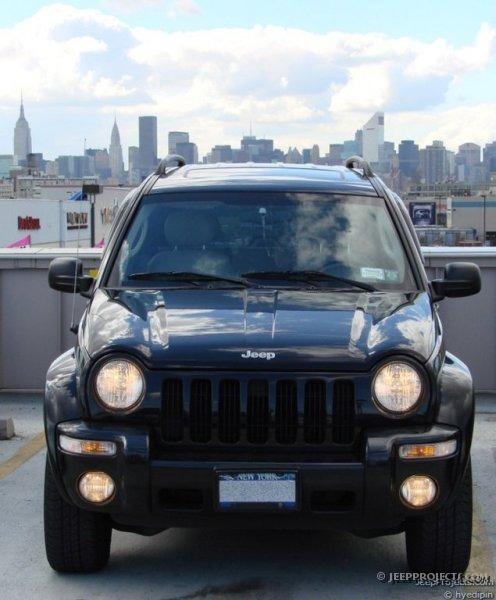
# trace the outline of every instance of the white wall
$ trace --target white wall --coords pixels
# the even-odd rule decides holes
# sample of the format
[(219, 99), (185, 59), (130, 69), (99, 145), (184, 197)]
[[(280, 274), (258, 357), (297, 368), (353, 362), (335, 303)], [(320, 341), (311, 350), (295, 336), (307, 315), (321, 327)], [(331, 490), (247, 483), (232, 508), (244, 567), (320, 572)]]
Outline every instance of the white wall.
[[(0, 249), (30, 234), (32, 246), (62, 247), (69, 246), (76, 246), (78, 238), (78, 229), (69, 227), (67, 220), (67, 213), (86, 213), (86, 228), (82, 224), (79, 230), (79, 246), (90, 246), (90, 203), (86, 201), (68, 201), (67, 197), (80, 188), (54, 188), (43, 190), (43, 194), (46, 198), (8, 199), (0, 199)], [(95, 212), (95, 240), (97, 244), (104, 238), (111, 224), (115, 208), (121, 202), (128, 192), (130, 188), (104, 188), (104, 192), (96, 197)], [(39, 219), (40, 229), (28, 230), (18, 228), (18, 217)]]

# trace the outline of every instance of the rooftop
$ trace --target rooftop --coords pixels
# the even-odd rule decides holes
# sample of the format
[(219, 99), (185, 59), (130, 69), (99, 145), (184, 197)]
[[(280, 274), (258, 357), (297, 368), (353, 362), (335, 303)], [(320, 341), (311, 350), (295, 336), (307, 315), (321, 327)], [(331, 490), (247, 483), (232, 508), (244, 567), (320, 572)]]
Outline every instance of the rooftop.
[[(0, 442), (0, 509), (2, 516), (2, 536), (4, 551), (0, 553), (0, 571), (2, 575), (1, 597), (5, 600), (63, 598), (101, 598), (127, 600), (158, 598), (260, 600), (291, 598), (295, 599), (360, 597), (375, 600), (393, 597), (399, 600), (440, 600), (448, 588), (418, 586), (415, 581), (392, 585), (377, 581), (377, 572), (402, 572), (406, 561), (403, 535), (367, 540), (345, 533), (322, 531), (305, 532), (248, 530), (239, 535), (232, 531), (214, 530), (170, 529), (162, 534), (148, 538), (119, 531), (113, 531), (111, 563), (106, 571), (89, 576), (55, 575), (46, 562), (43, 544), (43, 476), (45, 452), (39, 451), (43, 442), (43, 411), (41, 395), (0, 393), (0, 411), (14, 419), (17, 435), (13, 439)], [(475, 501), (472, 558), (467, 573), (491, 576), (494, 582), (494, 552), (496, 548), (496, 520), (493, 485), (495, 464), (492, 452), (494, 444), (494, 404), (488, 407), (478, 403), (472, 452)], [(480, 586), (466, 591), (485, 590), (487, 599), (490, 587)]]

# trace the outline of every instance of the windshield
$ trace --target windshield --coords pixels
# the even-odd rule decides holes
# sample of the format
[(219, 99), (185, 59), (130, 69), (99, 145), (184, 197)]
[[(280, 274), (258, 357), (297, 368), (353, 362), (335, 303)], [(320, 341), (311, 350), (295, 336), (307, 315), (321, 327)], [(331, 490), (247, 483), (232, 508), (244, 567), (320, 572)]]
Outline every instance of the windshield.
[[(397, 290), (408, 291), (416, 288), (404, 250), (383, 199), (369, 197), (314, 193), (299, 193), (256, 191), (202, 191), (152, 194), (143, 198), (124, 239), (112, 269), (108, 284), (112, 287), (162, 287), (184, 285), (196, 274), (214, 276), (218, 278), (237, 278), (259, 285), (288, 285), (305, 287), (305, 273), (312, 272), (311, 281), (325, 287), (343, 288), (362, 283), (362, 289)], [(215, 280), (203, 277), (203, 281)]]

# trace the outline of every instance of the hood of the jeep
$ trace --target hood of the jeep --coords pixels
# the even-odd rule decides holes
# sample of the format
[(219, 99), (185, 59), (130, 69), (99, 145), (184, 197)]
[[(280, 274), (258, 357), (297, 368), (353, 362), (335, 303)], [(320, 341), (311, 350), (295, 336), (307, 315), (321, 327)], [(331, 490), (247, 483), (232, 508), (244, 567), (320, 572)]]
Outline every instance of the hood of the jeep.
[(316, 290), (223, 289), (175, 290), (97, 290), (82, 324), (81, 341), (92, 358), (111, 351), (132, 353), (152, 368), (189, 368), (269, 370), (366, 370), (383, 357), (392, 354), (407, 354), (423, 361), (428, 359), (435, 347), (436, 329), (430, 301), (427, 293), (369, 292)]

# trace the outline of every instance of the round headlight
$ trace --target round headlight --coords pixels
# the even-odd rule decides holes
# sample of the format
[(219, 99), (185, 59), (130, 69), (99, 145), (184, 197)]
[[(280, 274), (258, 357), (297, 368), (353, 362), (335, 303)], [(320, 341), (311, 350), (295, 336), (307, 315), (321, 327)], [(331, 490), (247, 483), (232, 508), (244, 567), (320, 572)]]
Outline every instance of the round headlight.
[(434, 500), (437, 493), (437, 486), (435, 482), (431, 477), (422, 475), (414, 475), (407, 478), (401, 485), (400, 492), (402, 499), (409, 505), (415, 508), (421, 508), (431, 504)]
[(115, 359), (107, 361), (100, 367), (95, 380), (95, 388), (98, 399), (105, 408), (118, 411), (127, 411), (137, 407), (143, 398), (145, 387), (144, 377), (141, 371), (137, 365), (131, 361), (126, 359)]
[(422, 380), (417, 370), (411, 364), (404, 362), (397, 361), (387, 363), (378, 370), (373, 383), (373, 395), (380, 408), (390, 413), (398, 415), (410, 412), (417, 404), (422, 394)]
[(79, 491), (82, 497), (89, 502), (100, 504), (109, 501), (115, 493), (115, 484), (112, 478), (104, 472), (98, 471), (88, 471), (80, 478), (78, 486)]

